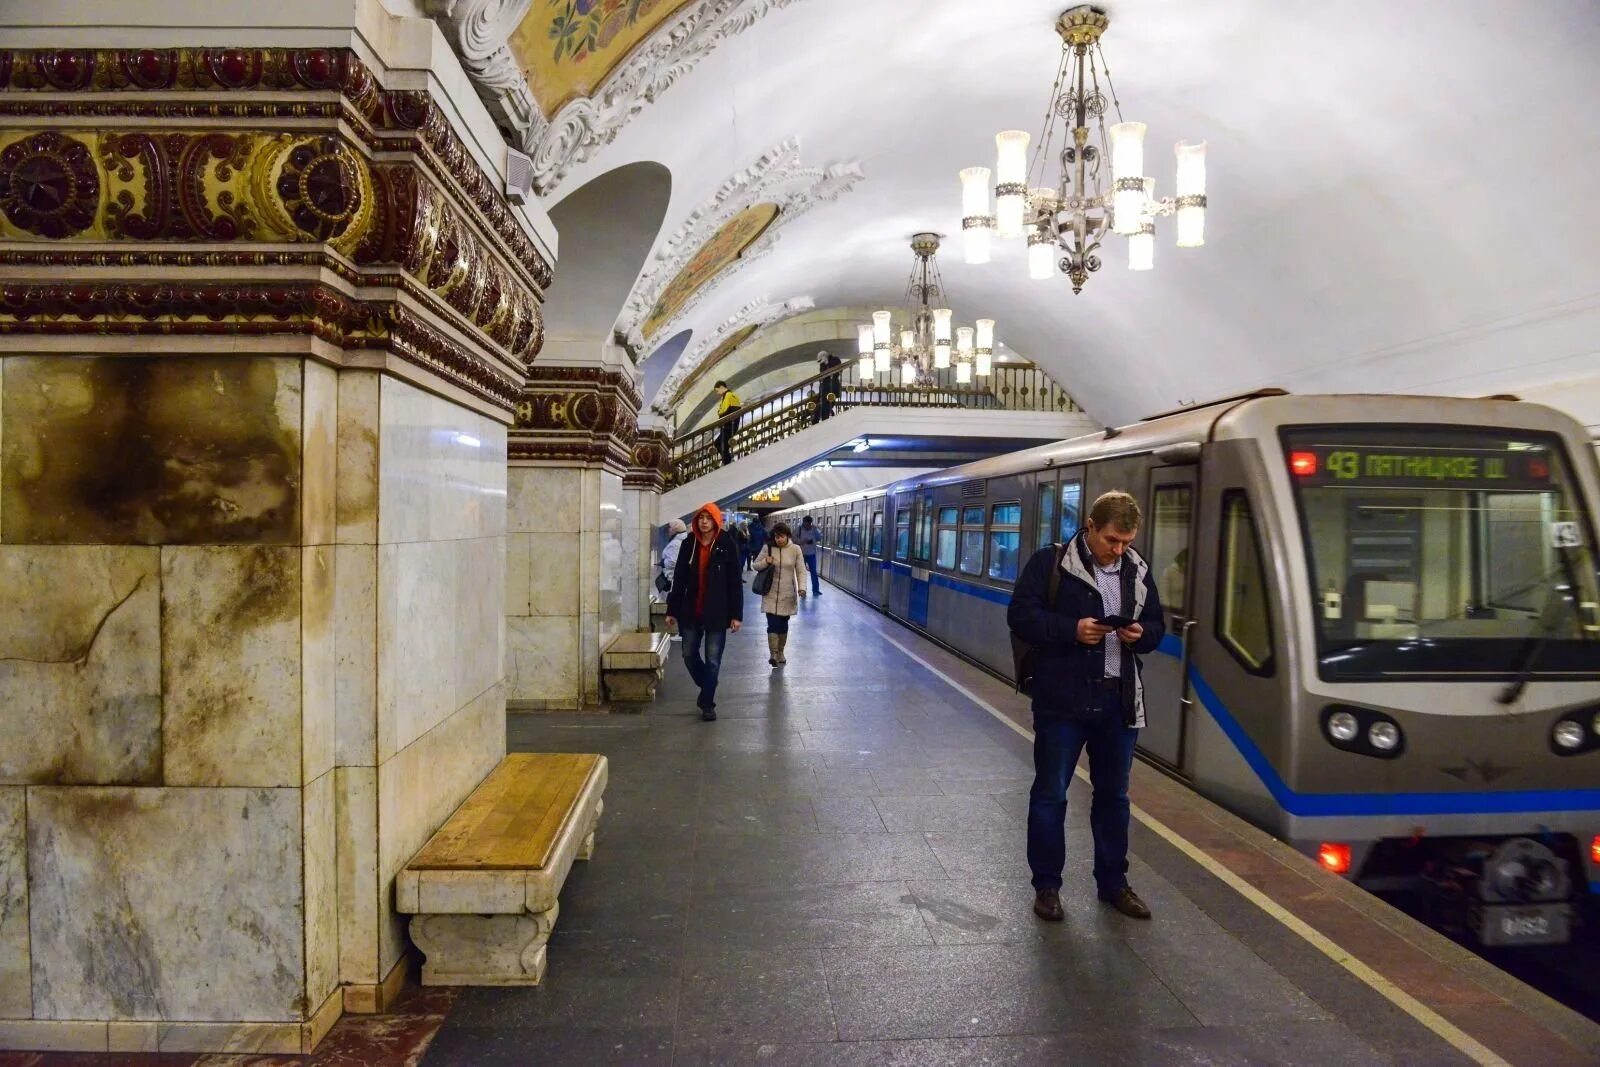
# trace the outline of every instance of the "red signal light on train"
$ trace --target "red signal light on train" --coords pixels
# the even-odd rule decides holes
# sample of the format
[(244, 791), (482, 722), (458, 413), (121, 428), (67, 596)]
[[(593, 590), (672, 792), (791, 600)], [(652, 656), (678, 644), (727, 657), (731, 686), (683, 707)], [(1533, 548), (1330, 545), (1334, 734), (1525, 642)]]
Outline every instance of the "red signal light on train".
[(1295, 451), (1290, 454), (1290, 467), (1293, 474), (1300, 477), (1314, 476), (1318, 471), (1319, 465), (1316, 453), (1308, 451)]
[(1324, 842), (1319, 846), (1318, 855), (1318, 862), (1326, 870), (1333, 874), (1344, 875), (1350, 871), (1351, 865), (1351, 848), (1348, 844)]
[(1596, 834), (1591, 841), (1591, 859), (1594, 864), (1600, 865), (1600, 834)]
[(1527, 462), (1527, 472), (1530, 479), (1543, 481), (1549, 479), (1549, 467), (1547, 461), (1540, 457), (1530, 457)]

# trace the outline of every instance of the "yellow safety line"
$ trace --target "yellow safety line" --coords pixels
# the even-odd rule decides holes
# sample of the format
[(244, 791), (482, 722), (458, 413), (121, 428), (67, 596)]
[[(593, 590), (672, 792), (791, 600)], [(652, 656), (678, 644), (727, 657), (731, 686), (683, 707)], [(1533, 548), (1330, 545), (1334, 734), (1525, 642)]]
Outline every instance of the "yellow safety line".
[[(1508, 1061), (1322, 934), (1185, 838), (1134, 804), (1131, 811), (1140, 822), (1308, 943), (1476, 1063), (1489, 1067), (1510, 1067)], [(1032, 743), (1035, 735), (965, 686), (904, 645), (885, 634), (885, 640)], [(1075, 776), (1088, 783), (1088, 775), (1080, 768), (1075, 771)]]

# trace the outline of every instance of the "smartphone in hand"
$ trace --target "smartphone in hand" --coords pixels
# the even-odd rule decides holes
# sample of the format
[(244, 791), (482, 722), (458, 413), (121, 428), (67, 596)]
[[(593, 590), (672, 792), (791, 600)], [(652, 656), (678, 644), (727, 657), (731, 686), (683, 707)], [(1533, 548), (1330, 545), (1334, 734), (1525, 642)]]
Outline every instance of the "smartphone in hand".
[(1115, 630), (1125, 628), (1134, 624), (1136, 620), (1120, 615), (1110, 615), (1094, 620), (1100, 625), (1108, 627)]

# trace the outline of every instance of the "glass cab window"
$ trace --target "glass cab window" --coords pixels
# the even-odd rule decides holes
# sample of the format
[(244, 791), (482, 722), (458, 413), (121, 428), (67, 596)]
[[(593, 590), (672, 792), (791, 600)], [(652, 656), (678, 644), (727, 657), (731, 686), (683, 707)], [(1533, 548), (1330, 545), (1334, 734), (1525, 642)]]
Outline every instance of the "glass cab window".
[(1158, 593), (1165, 612), (1181, 616), (1186, 614), (1189, 566), (1188, 549), (1192, 512), (1192, 487), (1188, 485), (1157, 486), (1154, 492), (1149, 561), (1152, 573), (1156, 576)]
[(1071, 540), (1079, 530), (1082, 500), (1082, 483), (1075, 480), (1062, 483), (1060, 487), (1060, 541), (1064, 543)]
[(995, 504), (991, 510), (988, 546), (988, 563), (987, 576), (991, 579), (1009, 582), (1015, 582), (1019, 566), (1018, 559), (1020, 551), (1020, 529), (1022, 510), (1020, 503)]
[(1322, 678), (1332, 680), (1428, 679), (1463, 676), (1598, 677), (1600, 668), (1600, 608), (1592, 526), (1560, 441), (1551, 435), (1505, 430), (1347, 426), (1284, 430), (1283, 441), (1307, 555)]
[(937, 548), (934, 561), (936, 566), (952, 570), (956, 566), (958, 509), (954, 507), (946, 507), (938, 509)]
[(1221, 550), (1218, 574), (1217, 633), (1224, 645), (1246, 669), (1255, 674), (1270, 674), (1272, 669), (1272, 635), (1267, 584), (1259, 539), (1248, 500), (1242, 490), (1231, 490), (1224, 494)]

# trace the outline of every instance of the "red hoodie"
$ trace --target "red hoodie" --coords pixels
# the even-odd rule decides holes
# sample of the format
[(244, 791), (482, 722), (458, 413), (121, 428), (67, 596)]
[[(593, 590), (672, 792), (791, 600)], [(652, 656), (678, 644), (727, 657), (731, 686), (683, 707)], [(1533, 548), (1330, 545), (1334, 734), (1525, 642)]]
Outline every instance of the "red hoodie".
[[(722, 530), (722, 514), (716, 503), (706, 503), (696, 513), (690, 525), (691, 531), (695, 540), (695, 559), (698, 579), (696, 589), (695, 616), (696, 621), (703, 618), (704, 604), (707, 582), (707, 570), (711, 554), (711, 548)], [(712, 519), (714, 527), (708, 542), (698, 527), (698, 521), (701, 514), (706, 514)]]

